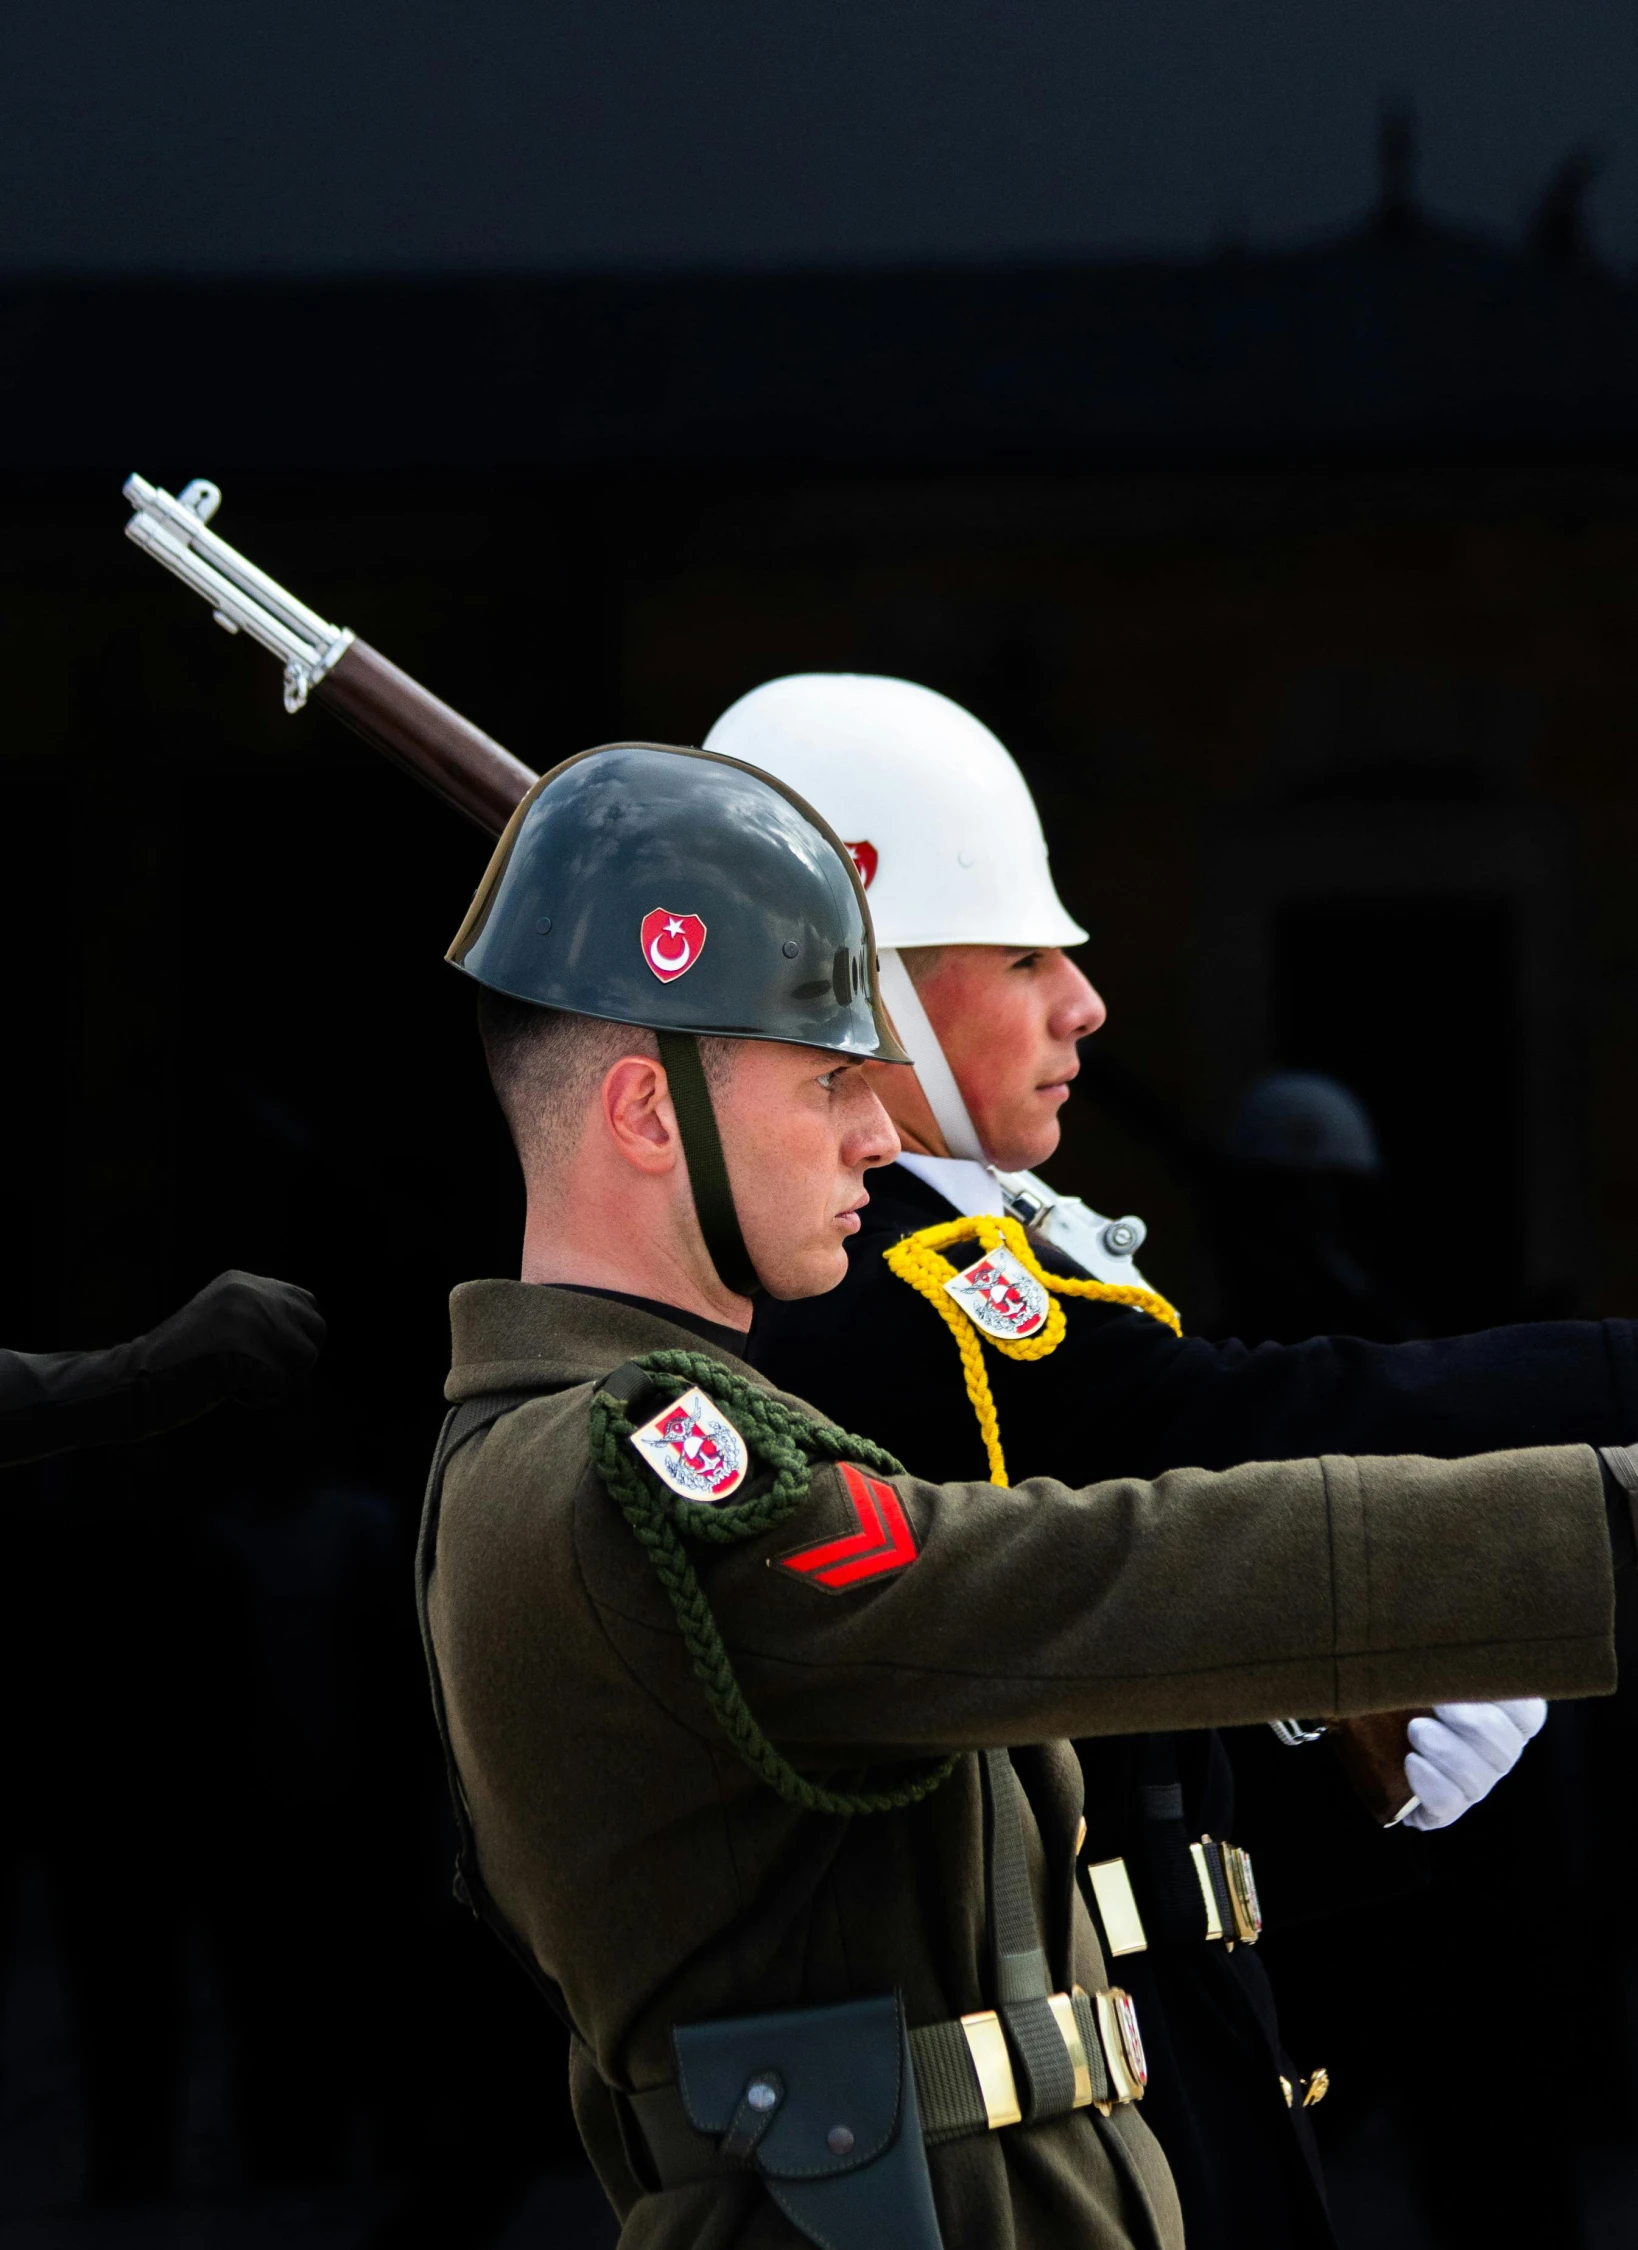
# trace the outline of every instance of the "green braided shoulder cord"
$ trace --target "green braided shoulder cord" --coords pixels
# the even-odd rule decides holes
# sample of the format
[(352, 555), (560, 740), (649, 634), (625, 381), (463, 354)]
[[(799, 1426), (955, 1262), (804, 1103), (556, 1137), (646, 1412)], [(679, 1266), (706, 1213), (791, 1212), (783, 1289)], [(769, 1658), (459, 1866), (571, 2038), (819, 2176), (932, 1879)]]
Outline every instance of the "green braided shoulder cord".
[(902, 1464), (876, 1444), (806, 1418), (706, 1354), (668, 1348), (648, 1353), (632, 1363), (647, 1372), (663, 1398), (674, 1399), (696, 1384), (729, 1411), (751, 1451), (777, 1472), (767, 1492), (737, 1505), (703, 1505), (686, 1501), (665, 1487), (627, 1442), (634, 1426), (617, 1401), (601, 1390), (593, 1397), (589, 1424), (591, 1461), (649, 1557), (677, 1616), (692, 1667), (719, 1724), (744, 1762), (786, 1802), (809, 1811), (837, 1814), (886, 1812), (912, 1806), (940, 1787), (955, 1769), (955, 1756), (940, 1761), (896, 1787), (852, 1792), (827, 1789), (803, 1776), (767, 1739), (750, 1711), (682, 1537), (722, 1546), (758, 1536), (791, 1516), (807, 1498), (815, 1459), (856, 1461), (889, 1476), (902, 1473)]

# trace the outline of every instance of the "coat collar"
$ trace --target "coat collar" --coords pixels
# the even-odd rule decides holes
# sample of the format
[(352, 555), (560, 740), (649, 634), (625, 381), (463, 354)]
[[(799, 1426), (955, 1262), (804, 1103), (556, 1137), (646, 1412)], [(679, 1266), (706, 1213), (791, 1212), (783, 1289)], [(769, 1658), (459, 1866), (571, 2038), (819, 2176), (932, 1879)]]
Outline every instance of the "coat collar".
[(461, 1283), (451, 1295), (452, 1366), (444, 1390), (451, 1403), (491, 1392), (594, 1382), (628, 1359), (656, 1349), (685, 1349), (708, 1354), (734, 1370), (750, 1374), (744, 1363), (688, 1327), (639, 1308), (586, 1293), (510, 1280), (491, 1279)]

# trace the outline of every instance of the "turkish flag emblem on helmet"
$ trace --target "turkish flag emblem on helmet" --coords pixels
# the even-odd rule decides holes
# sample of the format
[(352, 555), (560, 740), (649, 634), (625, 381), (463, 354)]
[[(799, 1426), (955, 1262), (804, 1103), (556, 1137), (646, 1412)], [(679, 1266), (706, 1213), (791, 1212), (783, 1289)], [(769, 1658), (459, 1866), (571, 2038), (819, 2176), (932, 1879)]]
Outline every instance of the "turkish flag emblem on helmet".
[(707, 927), (697, 915), (672, 913), (662, 909), (653, 909), (643, 917), (640, 927), (640, 940), (645, 961), (662, 984), (673, 981), (693, 966), (703, 948)]
[(846, 843), (846, 848), (854, 862), (862, 887), (868, 891), (877, 871), (879, 860), (878, 848), (868, 840)]

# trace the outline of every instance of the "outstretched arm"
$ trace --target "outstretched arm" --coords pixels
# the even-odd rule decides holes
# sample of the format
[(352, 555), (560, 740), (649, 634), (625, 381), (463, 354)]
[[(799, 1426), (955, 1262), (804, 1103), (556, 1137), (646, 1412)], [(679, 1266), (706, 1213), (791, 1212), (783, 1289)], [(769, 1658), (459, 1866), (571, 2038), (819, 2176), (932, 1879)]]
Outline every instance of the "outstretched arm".
[(37, 1355), (0, 1351), (0, 1464), (13, 1464), (82, 1446), (136, 1440), (193, 1420), (229, 1397), (259, 1404), (273, 1404), (310, 1372), (324, 1340), (325, 1325), (309, 1292), (289, 1282), (228, 1270), (148, 1334), (102, 1351)]

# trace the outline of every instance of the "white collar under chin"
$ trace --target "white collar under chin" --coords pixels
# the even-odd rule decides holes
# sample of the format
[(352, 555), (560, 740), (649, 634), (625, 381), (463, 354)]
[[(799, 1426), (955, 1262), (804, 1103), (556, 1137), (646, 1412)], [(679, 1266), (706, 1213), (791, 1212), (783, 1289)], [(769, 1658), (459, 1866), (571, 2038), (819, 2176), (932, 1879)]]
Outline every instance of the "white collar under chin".
[(1004, 1197), (994, 1173), (988, 1166), (967, 1159), (931, 1156), (904, 1152), (896, 1161), (931, 1187), (962, 1216), (1005, 1215)]

